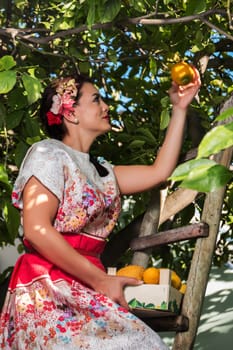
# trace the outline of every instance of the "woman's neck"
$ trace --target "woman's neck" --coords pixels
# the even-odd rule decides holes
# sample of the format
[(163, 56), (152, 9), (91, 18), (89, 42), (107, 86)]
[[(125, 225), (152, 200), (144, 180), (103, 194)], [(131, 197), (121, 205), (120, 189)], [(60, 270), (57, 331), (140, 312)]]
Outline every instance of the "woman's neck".
[(75, 150), (85, 153), (89, 153), (89, 152), (92, 142), (88, 142), (87, 137), (84, 141), (83, 139), (77, 136), (75, 138), (71, 137), (68, 135), (66, 135), (62, 140), (63, 143), (72, 148)]

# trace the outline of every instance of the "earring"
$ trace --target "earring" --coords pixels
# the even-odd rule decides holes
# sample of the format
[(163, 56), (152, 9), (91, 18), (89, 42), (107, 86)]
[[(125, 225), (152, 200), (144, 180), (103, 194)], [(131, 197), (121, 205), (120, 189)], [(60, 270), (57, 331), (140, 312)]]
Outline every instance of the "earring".
[(75, 124), (79, 124), (79, 120), (76, 118), (75, 117), (74, 122)]

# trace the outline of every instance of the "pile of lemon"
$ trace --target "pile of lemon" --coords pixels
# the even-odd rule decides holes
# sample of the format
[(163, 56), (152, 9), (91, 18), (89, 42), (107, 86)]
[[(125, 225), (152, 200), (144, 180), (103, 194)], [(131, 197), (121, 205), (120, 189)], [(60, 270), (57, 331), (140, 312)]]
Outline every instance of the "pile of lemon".
[[(141, 280), (146, 284), (159, 284), (160, 274), (160, 269), (155, 267), (151, 267), (145, 268), (139, 265), (129, 265), (119, 269), (116, 274), (118, 275), (116, 276), (122, 276), (135, 278), (139, 280)], [(178, 290), (183, 294), (185, 293), (186, 289), (186, 284), (182, 283), (181, 279), (175, 271), (171, 271), (171, 285)]]

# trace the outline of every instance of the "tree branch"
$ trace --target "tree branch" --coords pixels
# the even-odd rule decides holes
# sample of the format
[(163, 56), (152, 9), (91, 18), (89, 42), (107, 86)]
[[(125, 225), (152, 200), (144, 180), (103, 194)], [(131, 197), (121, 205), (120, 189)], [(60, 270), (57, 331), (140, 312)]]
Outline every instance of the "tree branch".
[[(109, 29), (113, 27), (124, 26), (131, 24), (156, 25), (167, 25), (179, 23), (185, 23), (198, 20), (210, 26), (219, 32), (227, 37), (231, 40), (233, 40), (232, 36), (216, 26), (213, 25), (208, 21), (204, 18), (217, 14), (228, 17), (229, 15), (225, 10), (217, 9), (212, 9), (202, 13), (183, 17), (175, 18), (158, 18), (154, 19), (148, 18), (155, 15), (155, 12), (151, 13), (146, 16), (139, 17), (133, 18), (129, 18), (123, 21), (114, 22), (100, 23), (95, 24), (91, 27), (91, 30), (105, 29)], [(49, 29), (41, 28), (28, 28), (22, 29), (12, 28), (0, 29), (0, 35), (8, 36), (27, 41), (33, 44), (47, 44), (52, 41), (58, 38), (64, 38), (64, 37), (84, 32), (90, 29), (87, 25), (79, 26), (81, 27), (56, 32), (55, 34), (48, 35), (45, 37), (36, 37), (35, 34), (50, 33)]]
[(228, 0), (227, 3), (227, 13), (228, 17), (229, 25), (230, 30), (233, 30), (233, 26), (232, 22), (233, 20), (233, 16), (231, 14), (230, 4), (231, 0)]
[(215, 30), (221, 34), (222, 34), (228, 38), (229, 39), (233, 41), (233, 36), (227, 33), (207, 20), (204, 17), (202, 20), (203, 24), (204, 23), (210, 27), (211, 28)]

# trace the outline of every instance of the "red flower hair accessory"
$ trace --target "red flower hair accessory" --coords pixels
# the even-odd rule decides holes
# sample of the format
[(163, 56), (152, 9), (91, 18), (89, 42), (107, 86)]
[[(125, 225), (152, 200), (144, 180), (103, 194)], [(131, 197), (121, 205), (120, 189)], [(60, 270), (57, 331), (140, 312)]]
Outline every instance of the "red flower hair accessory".
[(62, 116), (67, 117), (71, 114), (70, 113), (74, 112), (74, 110), (73, 106), (75, 102), (75, 99), (77, 96), (78, 91), (77, 86), (75, 79), (71, 79), (67, 78), (69, 79), (62, 79), (57, 85), (56, 90), (57, 94), (53, 96), (52, 102), (53, 101), (52, 105), (50, 109), (47, 113), (48, 125), (58, 125), (62, 123)]
[(60, 125), (62, 122), (62, 115), (60, 114), (55, 115), (53, 112), (49, 111), (48, 111), (46, 115), (47, 115), (48, 124), (49, 126), (54, 125)]

